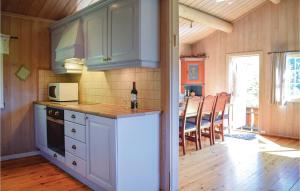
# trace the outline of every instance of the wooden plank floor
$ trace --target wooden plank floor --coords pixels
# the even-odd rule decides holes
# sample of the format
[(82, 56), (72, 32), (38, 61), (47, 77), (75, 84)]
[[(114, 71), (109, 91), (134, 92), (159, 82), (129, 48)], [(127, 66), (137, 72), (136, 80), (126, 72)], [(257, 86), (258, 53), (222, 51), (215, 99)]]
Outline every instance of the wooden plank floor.
[[(231, 138), (226, 138), (225, 142), (210, 146), (208, 140), (204, 140), (203, 149), (196, 152), (193, 144), (188, 144), (187, 155), (183, 156), (181, 151), (179, 162), (179, 172), (180, 190), (186, 190), (190, 191), (197, 190), (226, 190), (233, 191), (238, 190), (248, 191), (283, 190), (300, 191), (300, 145), (299, 141), (279, 138), (259, 136), (257, 140), (247, 141)], [(28, 191), (42, 190), (47, 191), (57, 190), (61, 191), (70, 190), (74, 191), (91, 190), (40, 156), (34, 156), (20, 159), (1, 162), (1, 191), (17, 190)]]
[(85, 191), (90, 189), (73, 178), (69, 175), (58, 168), (40, 156), (33, 156), (20, 159), (13, 160), (1, 162), (1, 191), (56, 191)]
[(291, 190), (296, 191), (300, 191), (300, 144), (298, 140), (285, 139), (281, 138), (257, 136), (257, 139), (250, 141), (232, 138), (225, 138), (225, 142), (221, 143), (219, 142), (213, 146), (209, 146), (208, 141), (205, 139), (205, 146), (202, 150), (196, 151), (193, 144), (188, 144), (188, 153), (184, 157), (180, 151), (179, 166), (179, 184), (180, 190), (194, 191), (205, 190), (218, 190), (222, 191), (226, 190), (231, 191), (239, 190), (248, 191), (278, 191)]

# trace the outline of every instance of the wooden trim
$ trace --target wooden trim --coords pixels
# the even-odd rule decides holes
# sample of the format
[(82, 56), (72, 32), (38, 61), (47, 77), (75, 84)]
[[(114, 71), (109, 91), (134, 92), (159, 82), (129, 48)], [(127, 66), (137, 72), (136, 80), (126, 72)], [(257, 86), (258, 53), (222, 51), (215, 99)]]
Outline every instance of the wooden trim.
[(183, 57), (179, 59), (182, 61), (204, 61), (208, 58), (196, 57)]
[(36, 17), (30, 16), (19, 14), (9, 12), (3, 11), (1, 11), (1, 16), (6, 16), (11, 17), (24, 19), (36, 21), (40, 21), (44, 22), (53, 23), (56, 21), (54, 20), (47, 19)]
[(294, 140), (300, 140), (300, 138), (298, 137), (283, 136), (281, 135), (272, 134), (259, 132), (258, 134), (262, 136), (265, 136), (278, 138), (282, 138)]
[(39, 155), (40, 153), (40, 151), (32, 151), (30, 152), (22, 153), (9, 155), (3, 156), (2, 155), (0, 161), (4, 161), (9, 160), (21, 158), (32, 156)]
[(161, 106), (162, 110), (161, 121), (161, 157), (160, 190), (178, 190), (178, 171), (179, 149), (178, 141), (179, 141), (178, 97), (179, 87), (179, 47), (178, 28), (179, 22), (178, 13), (178, 2), (171, 0), (160, 0), (160, 45), (161, 89), (165, 89), (161, 94)]

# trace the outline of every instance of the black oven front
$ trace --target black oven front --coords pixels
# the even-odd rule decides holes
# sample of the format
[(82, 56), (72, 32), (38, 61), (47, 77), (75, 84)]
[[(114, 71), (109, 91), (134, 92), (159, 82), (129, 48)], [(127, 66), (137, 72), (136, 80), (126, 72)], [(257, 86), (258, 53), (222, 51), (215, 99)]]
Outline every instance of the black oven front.
[(64, 130), (64, 110), (59, 109), (55, 108), (47, 107), (47, 144), (48, 148), (62, 155), (63, 156), (65, 156), (65, 149)]

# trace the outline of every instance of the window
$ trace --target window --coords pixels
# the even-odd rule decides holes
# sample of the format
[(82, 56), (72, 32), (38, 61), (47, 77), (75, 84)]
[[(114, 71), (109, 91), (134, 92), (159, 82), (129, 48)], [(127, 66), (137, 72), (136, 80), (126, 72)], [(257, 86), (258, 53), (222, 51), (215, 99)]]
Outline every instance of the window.
[(300, 53), (288, 53), (286, 59), (286, 85), (285, 92), (286, 90), (287, 101), (300, 101)]

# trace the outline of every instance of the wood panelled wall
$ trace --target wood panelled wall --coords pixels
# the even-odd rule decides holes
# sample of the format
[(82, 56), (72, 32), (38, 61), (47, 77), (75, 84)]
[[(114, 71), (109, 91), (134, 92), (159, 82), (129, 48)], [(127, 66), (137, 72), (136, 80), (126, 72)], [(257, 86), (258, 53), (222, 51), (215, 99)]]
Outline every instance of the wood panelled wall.
[(300, 103), (290, 103), (286, 106), (279, 106), (270, 104), (271, 84), (271, 65), (270, 56), (266, 52), (280, 50), (300, 50), (300, 0), (283, 0), (278, 5), (268, 2), (264, 4), (234, 23), (234, 31), (229, 34), (218, 31), (197, 43), (193, 45), (193, 53), (201, 53), (205, 52), (209, 57), (206, 61), (205, 81), (207, 94), (213, 94), (227, 89), (226, 54), (256, 51), (262, 51), (263, 55), (262, 63), (260, 73), (260, 111), (259, 115), (260, 123), (260, 131), (267, 134), (297, 138), (299, 138), (300, 128)]
[[(50, 69), (50, 35), (48, 29), (51, 22), (42, 20), (5, 14), (6, 15), (1, 15), (1, 33), (18, 37), (18, 39), (10, 40), (10, 54), (4, 56), (4, 90), (5, 108), (1, 110), (1, 156), (32, 151), (35, 150), (34, 126), (33, 115), (33, 101), (37, 100), (38, 88), (38, 69)], [(20, 81), (15, 75), (16, 71), (23, 65), (30, 69), (31, 73), (29, 77), (26, 81)]]

